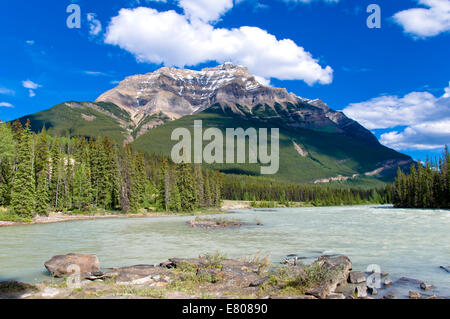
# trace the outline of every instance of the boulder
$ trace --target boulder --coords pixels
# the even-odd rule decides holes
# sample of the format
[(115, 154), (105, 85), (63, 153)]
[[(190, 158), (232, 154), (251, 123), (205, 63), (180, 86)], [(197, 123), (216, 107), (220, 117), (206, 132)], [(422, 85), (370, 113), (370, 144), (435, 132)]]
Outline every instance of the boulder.
[(350, 260), (347, 256), (341, 256), (333, 257), (327, 256), (319, 257), (315, 264), (317, 264), (324, 270), (328, 273), (327, 278), (317, 287), (308, 290), (305, 294), (314, 296), (318, 298), (325, 299), (330, 293), (334, 292), (339, 284), (346, 282), (349, 275), (349, 273), (352, 268), (352, 264)]
[(148, 281), (149, 278), (155, 279), (154, 277), (160, 274), (165, 269), (158, 267), (153, 266), (155, 265), (135, 265), (126, 267), (112, 269), (105, 274), (108, 277), (116, 278), (114, 279), (118, 282), (127, 282), (131, 283), (138, 284), (142, 282)]
[(420, 288), (423, 290), (429, 290), (435, 287), (431, 284), (425, 282), (421, 282), (423, 283), (420, 283)]
[(84, 254), (69, 254), (65, 255), (59, 255), (53, 257), (44, 264), (46, 268), (52, 276), (59, 278), (69, 276), (75, 273), (78, 267), (81, 276), (92, 276), (92, 274), (100, 274), (100, 266), (99, 261), (96, 255)]
[(418, 292), (413, 291), (409, 291), (409, 298), (412, 299), (421, 299), (422, 297), (420, 293)]
[(266, 276), (262, 278), (259, 278), (256, 280), (250, 283), (249, 287), (257, 287), (261, 286), (265, 283), (270, 279), (270, 276)]
[(362, 285), (358, 286), (357, 286), (355, 290), (355, 294), (357, 298), (366, 298), (367, 296), (367, 287), (365, 286), (360, 286)]
[(366, 278), (363, 272), (359, 271), (353, 271), (349, 273), (349, 282), (355, 284), (363, 283), (366, 282)]
[(391, 286), (393, 284), (392, 280), (388, 279), (390, 278), (385, 278), (383, 282), (384, 285), (387, 286)]
[(378, 290), (374, 287), (367, 287), (368, 292), (373, 296), (377, 296), (378, 294)]
[(398, 297), (392, 292), (388, 292), (387, 294), (383, 296), (383, 299), (398, 299)]

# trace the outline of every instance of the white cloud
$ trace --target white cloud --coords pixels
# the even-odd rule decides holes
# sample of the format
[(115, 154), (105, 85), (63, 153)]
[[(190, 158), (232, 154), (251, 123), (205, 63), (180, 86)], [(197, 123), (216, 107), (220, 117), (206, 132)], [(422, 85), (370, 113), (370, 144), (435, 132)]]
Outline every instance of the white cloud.
[(29, 97), (34, 97), (36, 95), (34, 91), (35, 90), (42, 86), (30, 80), (24, 80), (26, 81), (22, 81), (22, 83), (23, 87), (29, 89)]
[(22, 81), (23, 88), (24, 87), (30, 89), (36, 89), (40, 87), (40, 85), (30, 80), (24, 80), (26, 81)]
[(84, 73), (84, 74), (92, 76), (110, 76), (110, 74), (104, 72), (96, 71), (87, 70), (82, 72)]
[(31, 45), (30, 46), (35, 44), (35, 41), (33, 40), (27, 40), (26, 43), (27, 45)]
[(233, 8), (233, 0), (179, 0), (179, 6), (183, 9), (185, 14), (188, 19), (193, 20), (199, 20), (204, 22), (217, 21), (222, 15), (228, 11)]
[[(349, 104), (343, 111), (346, 115), (356, 120), (369, 129), (392, 129), (392, 131), (386, 133), (381, 136), (381, 143), (393, 148), (401, 150), (408, 149), (429, 149), (440, 148), (445, 144), (450, 143), (450, 81), (449, 87), (445, 88), (445, 93), (440, 97), (436, 97), (428, 92), (412, 92), (402, 97), (394, 96), (385, 96), (374, 98), (365, 102)], [(397, 127), (406, 127), (401, 132)]]
[(7, 102), (0, 102), (0, 107), (5, 107), (12, 108), (15, 107), (11, 104)]
[(450, 0), (418, 0), (418, 3), (429, 8), (413, 8), (396, 13), (393, 18), (397, 23), (403, 27), (405, 33), (409, 34), (416, 38), (425, 38), (435, 36), (441, 33), (450, 31)]
[(289, 39), (278, 40), (275, 36), (260, 28), (245, 26), (231, 29), (215, 28), (210, 24), (197, 20), (191, 21), (185, 16), (172, 11), (160, 12), (150, 8), (139, 7), (134, 9), (121, 9), (118, 15), (112, 19), (106, 31), (105, 43), (117, 45), (135, 55), (138, 61), (180, 67), (191, 66), (206, 62), (215, 61), (219, 63), (230, 61), (247, 66), (251, 72), (264, 79), (277, 78), (283, 80), (302, 80), (311, 85), (315, 83), (328, 84), (332, 82), (333, 70), (329, 65), (323, 68), (311, 54)]
[(97, 36), (102, 30), (102, 26), (101, 22), (97, 19), (96, 18), (96, 14), (94, 13), (88, 13), (87, 16), (87, 20), (89, 24), (89, 34), (92, 36)]
[(0, 94), (7, 95), (14, 95), (15, 93), (15, 91), (5, 88), (0, 86)]

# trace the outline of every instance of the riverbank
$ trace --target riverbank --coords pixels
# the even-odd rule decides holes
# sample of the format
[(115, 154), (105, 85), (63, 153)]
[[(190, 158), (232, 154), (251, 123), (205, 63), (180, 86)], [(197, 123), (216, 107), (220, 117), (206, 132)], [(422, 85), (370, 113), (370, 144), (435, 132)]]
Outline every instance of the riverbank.
[[(45, 263), (45, 267), (53, 276), (62, 278), (49, 280), (36, 284), (28, 284), (17, 282), (0, 282), (0, 298), (27, 299), (76, 299), (119, 298), (134, 299), (138, 298), (179, 299), (233, 299), (237, 298), (256, 299), (388, 299), (406, 298), (415, 299), (432, 299), (441, 298), (433, 293), (431, 285), (405, 278), (393, 283), (385, 274), (370, 273), (352, 270), (352, 263), (347, 256), (322, 256), (310, 264), (303, 264), (295, 258), (286, 259), (283, 265), (272, 265), (267, 257), (244, 257), (237, 259), (229, 259), (219, 254), (205, 255), (190, 259), (172, 258), (157, 265), (141, 265), (101, 270), (98, 258), (94, 255), (84, 255), (71, 254), (54, 257)], [(73, 269), (80, 269), (80, 276), (74, 276), (69, 272)], [(408, 292), (400, 292), (406, 283), (410, 284)], [(379, 281), (371, 285), (371, 277)]]
[[(274, 201), (270, 202), (266, 201), (253, 201), (231, 200), (223, 200), (222, 204), (220, 208), (213, 208), (182, 213), (178, 212), (165, 212), (151, 211), (139, 213), (127, 214), (122, 214), (117, 212), (107, 211), (100, 211), (93, 213), (87, 213), (55, 212), (49, 213), (49, 216), (36, 216), (30, 221), (22, 221), (2, 220), (0, 214), (0, 227), (55, 223), (84, 220), (87, 220), (121, 218), (141, 218), (158, 217), (189, 216), (206, 215), (225, 214), (237, 210), (263, 209), (268, 208), (290, 208), (313, 207), (315, 206), (304, 202), (290, 202), (288, 205), (279, 203)], [(3, 213), (7, 212), (5, 208), (0, 208)]]
[(214, 215), (226, 213), (226, 211), (222, 209), (209, 209), (205, 210), (200, 210), (188, 213), (152, 212), (128, 214), (122, 214), (114, 212), (98, 212), (94, 214), (90, 213), (82, 214), (76, 214), (57, 212), (59, 213), (51, 213), (47, 216), (37, 216), (33, 218), (31, 222), (3, 221), (0, 220), (0, 227), (17, 226), (25, 225), (44, 224), (67, 222), (85, 220), (108, 219), (116, 219), (123, 218), (121, 219), (138, 218), (163, 217), (180, 216)]

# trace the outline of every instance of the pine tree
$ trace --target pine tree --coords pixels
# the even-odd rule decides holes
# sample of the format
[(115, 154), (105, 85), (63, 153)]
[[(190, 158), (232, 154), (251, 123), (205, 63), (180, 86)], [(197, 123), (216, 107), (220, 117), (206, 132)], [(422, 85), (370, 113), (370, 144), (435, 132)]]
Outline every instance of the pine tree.
[(61, 189), (61, 174), (62, 176), (61, 167), (61, 150), (59, 138), (55, 138), (53, 142), (50, 154), (51, 158), (50, 159), (51, 164), (50, 171), (50, 190), (49, 190), (51, 205), (57, 210), (59, 206), (59, 201)]
[(30, 123), (28, 120), (23, 131), (21, 132), (17, 131), (19, 138), (19, 143), (17, 151), (17, 168), (12, 186), (12, 190), (11, 207), (15, 213), (24, 218), (32, 218), (35, 206), (35, 183), (34, 176), (33, 157), (32, 134), (30, 130)]
[(41, 132), (37, 137), (36, 141), (35, 152), (35, 163), (34, 167), (35, 171), (36, 189), (36, 213), (40, 215), (47, 215), (50, 206), (49, 187), (50, 158), (48, 136), (44, 126)]
[(177, 171), (177, 188), (180, 195), (181, 203), (181, 210), (189, 212), (195, 209), (197, 204), (197, 200), (195, 191), (195, 187), (191, 167), (187, 163), (183, 162), (178, 164)]
[(170, 189), (171, 189), (169, 172), (168, 163), (166, 158), (163, 158), (161, 163), (160, 174), (160, 178), (158, 190), (159, 190), (159, 197), (158, 195), (160, 205), (166, 212), (169, 211), (170, 197)]
[(16, 147), (14, 141), (13, 133), (11, 128), (9, 124), (5, 123), (0, 124), (0, 205), (9, 206), (11, 202), (11, 189), (14, 171), (14, 162), (16, 155)]

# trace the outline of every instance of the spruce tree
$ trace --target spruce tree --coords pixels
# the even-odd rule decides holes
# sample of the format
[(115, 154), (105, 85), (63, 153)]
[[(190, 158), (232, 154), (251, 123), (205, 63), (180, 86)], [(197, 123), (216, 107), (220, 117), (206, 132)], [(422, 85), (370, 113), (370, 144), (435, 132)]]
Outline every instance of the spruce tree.
[(180, 195), (181, 203), (181, 209), (188, 212), (193, 211), (196, 207), (197, 201), (193, 176), (191, 167), (187, 163), (183, 162), (178, 164), (177, 171), (177, 188)]
[(9, 206), (11, 201), (11, 190), (14, 171), (14, 162), (16, 155), (16, 147), (14, 141), (13, 133), (11, 128), (8, 123), (2, 123), (0, 126), (0, 205), (5, 206)]
[(15, 213), (24, 218), (32, 218), (35, 207), (35, 182), (34, 178), (33, 155), (32, 134), (30, 130), (30, 123), (28, 120), (22, 132), (17, 131), (19, 138), (19, 143), (17, 151), (17, 168), (12, 185), (12, 190), (11, 207)]
[(36, 213), (40, 215), (47, 215), (48, 213), (50, 203), (49, 190), (50, 157), (48, 136), (46, 131), (44, 127), (38, 135), (36, 140), (35, 153), (35, 165), (34, 163), (36, 186)]

